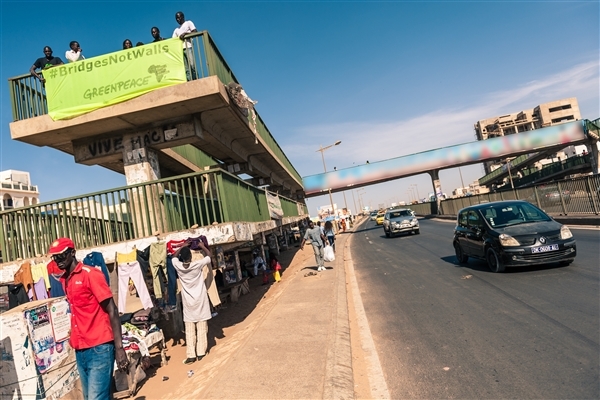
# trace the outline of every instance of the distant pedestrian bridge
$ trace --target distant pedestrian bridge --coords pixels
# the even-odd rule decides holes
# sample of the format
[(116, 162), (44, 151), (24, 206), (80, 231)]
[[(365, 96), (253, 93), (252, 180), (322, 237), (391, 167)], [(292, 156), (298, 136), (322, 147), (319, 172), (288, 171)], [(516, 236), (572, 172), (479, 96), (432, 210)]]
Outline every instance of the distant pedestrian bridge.
[(304, 177), (303, 182), (306, 197), (320, 196), (324, 192), (337, 192), (429, 172), (434, 182), (434, 188), (439, 186), (439, 171), (448, 168), (453, 168), (476, 163), (536, 152), (553, 152), (568, 146), (581, 144), (598, 139), (597, 126), (587, 120), (583, 120), (490, 139), (441, 148), (395, 158)]

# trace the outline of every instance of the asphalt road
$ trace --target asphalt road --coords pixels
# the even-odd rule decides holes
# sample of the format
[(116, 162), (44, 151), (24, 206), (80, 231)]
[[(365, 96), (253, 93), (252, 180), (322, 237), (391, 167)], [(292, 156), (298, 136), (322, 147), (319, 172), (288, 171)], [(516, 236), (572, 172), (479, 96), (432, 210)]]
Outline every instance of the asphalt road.
[(472, 260), (462, 267), (456, 263), (452, 244), (453, 222), (420, 219), (421, 234), (386, 239), (382, 228), (369, 221), (359, 227), (351, 242), (353, 263), (366, 314), (391, 396), (396, 399), (444, 399), (449, 398), (472, 399), (510, 398), (579, 399), (600, 399), (599, 378), (600, 348), (599, 285), (600, 231), (573, 229), (578, 247), (578, 255), (572, 266), (562, 267), (555, 265), (510, 269), (501, 274), (491, 273), (484, 262)]

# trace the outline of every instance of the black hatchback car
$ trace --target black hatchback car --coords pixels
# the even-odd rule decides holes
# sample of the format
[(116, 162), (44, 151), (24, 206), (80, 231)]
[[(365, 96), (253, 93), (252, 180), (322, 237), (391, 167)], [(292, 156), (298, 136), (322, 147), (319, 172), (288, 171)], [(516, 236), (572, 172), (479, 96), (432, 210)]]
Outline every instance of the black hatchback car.
[(456, 257), (460, 263), (466, 263), (469, 257), (485, 260), (492, 272), (503, 272), (506, 267), (537, 264), (560, 263), (567, 266), (576, 258), (576, 242), (569, 228), (555, 221), (541, 210), (530, 203), (523, 201), (502, 201), (471, 206), (459, 211), (453, 241)]

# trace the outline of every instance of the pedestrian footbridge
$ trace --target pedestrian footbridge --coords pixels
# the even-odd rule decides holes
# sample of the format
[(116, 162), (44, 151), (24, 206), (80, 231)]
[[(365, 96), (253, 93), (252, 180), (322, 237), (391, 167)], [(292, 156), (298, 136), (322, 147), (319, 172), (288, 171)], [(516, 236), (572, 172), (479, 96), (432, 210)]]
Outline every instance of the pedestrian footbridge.
[[(493, 160), (533, 153), (544, 155), (557, 151), (570, 145), (576, 145), (598, 141), (599, 126), (591, 121), (583, 120), (495, 138), (436, 149), (395, 158), (309, 176), (303, 178), (304, 188), (307, 197), (317, 196), (329, 192), (338, 192), (420, 174), (427, 173), (431, 175), (436, 193), (442, 193), (439, 177), (440, 170)], [(598, 150), (593, 145), (592, 164), (596, 174), (598, 173)]]

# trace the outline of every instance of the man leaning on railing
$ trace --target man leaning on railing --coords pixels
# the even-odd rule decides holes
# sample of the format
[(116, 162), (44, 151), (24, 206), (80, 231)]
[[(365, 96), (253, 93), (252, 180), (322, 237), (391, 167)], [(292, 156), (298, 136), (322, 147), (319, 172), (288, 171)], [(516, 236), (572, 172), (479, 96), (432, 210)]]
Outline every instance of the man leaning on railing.
[[(188, 81), (197, 79), (196, 73), (194, 56), (192, 48), (192, 44), (190, 39), (185, 39), (186, 35), (190, 33), (197, 32), (197, 30), (193, 22), (185, 19), (184, 13), (180, 11), (175, 14), (175, 18), (179, 26), (174, 31), (172, 37), (175, 38), (179, 38), (183, 41), (184, 59), (186, 66), (186, 75)], [(191, 73), (191, 79), (189, 78)]]
[(37, 69), (43, 70), (44, 69), (63, 64), (63, 61), (58, 57), (54, 57), (52, 49), (48, 46), (45, 46), (43, 49), (45, 56), (36, 60), (33, 64), (30, 70), (31, 75), (38, 79), (40, 82), (45, 83), (45, 80), (42, 75), (36, 72)]

